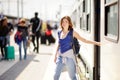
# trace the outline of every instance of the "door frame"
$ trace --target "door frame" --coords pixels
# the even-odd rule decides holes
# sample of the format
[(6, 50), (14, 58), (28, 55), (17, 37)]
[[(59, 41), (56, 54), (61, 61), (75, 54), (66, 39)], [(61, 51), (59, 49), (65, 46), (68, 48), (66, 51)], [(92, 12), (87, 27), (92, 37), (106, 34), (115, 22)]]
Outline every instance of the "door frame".
[[(101, 5), (101, 0), (94, 0), (94, 11), (95, 9), (94, 14), (94, 26), (95, 24), (94, 31), (94, 40), (96, 41), (100, 41), (100, 14), (101, 10), (100, 3)], [(100, 47), (99, 46), (95, 46), (94, 49), (94, 61), (93, 74), (93, 80), (100, 80)]]

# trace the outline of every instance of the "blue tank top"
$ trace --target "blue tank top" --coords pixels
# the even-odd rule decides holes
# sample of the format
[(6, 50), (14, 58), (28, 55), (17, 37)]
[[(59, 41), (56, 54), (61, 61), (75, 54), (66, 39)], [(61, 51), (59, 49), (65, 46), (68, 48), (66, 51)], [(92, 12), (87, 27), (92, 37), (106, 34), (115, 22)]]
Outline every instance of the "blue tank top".
[(72, 49), (72, 44), (71, 35), (71, 31), (69, 31), (66, 37), (62, 39), (60, 39), (60, 35), (62, 31), (60, 31), (59, 33), (58, 31), (59, 41), (59, 45), (60, 47), (59, 48), (61, 53), (63, 53), (71, 49)]

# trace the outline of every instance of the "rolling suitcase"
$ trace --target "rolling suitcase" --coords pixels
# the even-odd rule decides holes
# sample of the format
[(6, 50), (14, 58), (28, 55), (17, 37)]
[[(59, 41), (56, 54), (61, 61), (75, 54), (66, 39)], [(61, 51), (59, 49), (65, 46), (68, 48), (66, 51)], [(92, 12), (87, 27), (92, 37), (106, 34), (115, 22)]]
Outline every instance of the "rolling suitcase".
[(46, 44), (46, 36), (41, 36), (41, 44)]
[(15, 59), (15, 51), (13, 46), (9, 46), (5, 47), (5, 59), (9, 60), (10, 59)]

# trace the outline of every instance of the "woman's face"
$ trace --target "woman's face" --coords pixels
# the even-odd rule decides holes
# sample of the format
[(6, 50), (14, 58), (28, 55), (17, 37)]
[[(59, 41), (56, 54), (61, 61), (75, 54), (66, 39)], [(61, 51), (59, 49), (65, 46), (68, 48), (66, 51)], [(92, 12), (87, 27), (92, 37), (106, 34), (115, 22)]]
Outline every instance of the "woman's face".
[(3, 23), (4, 26), (7, 26), (7, 19), (5, 19)]
[(62, 23), (62, 27), (65, 29), (66, 27), (68, 30), (69, 24), (69, 23), (67, 19), (63, 19)]

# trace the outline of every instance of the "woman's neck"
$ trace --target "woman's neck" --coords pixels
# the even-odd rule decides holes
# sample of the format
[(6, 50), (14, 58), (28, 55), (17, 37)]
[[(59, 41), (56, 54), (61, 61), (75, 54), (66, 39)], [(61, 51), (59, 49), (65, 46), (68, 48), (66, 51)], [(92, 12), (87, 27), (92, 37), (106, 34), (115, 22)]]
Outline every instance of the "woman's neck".
[(63, 32), (68, 32), (68, 29), (63, 29)]

